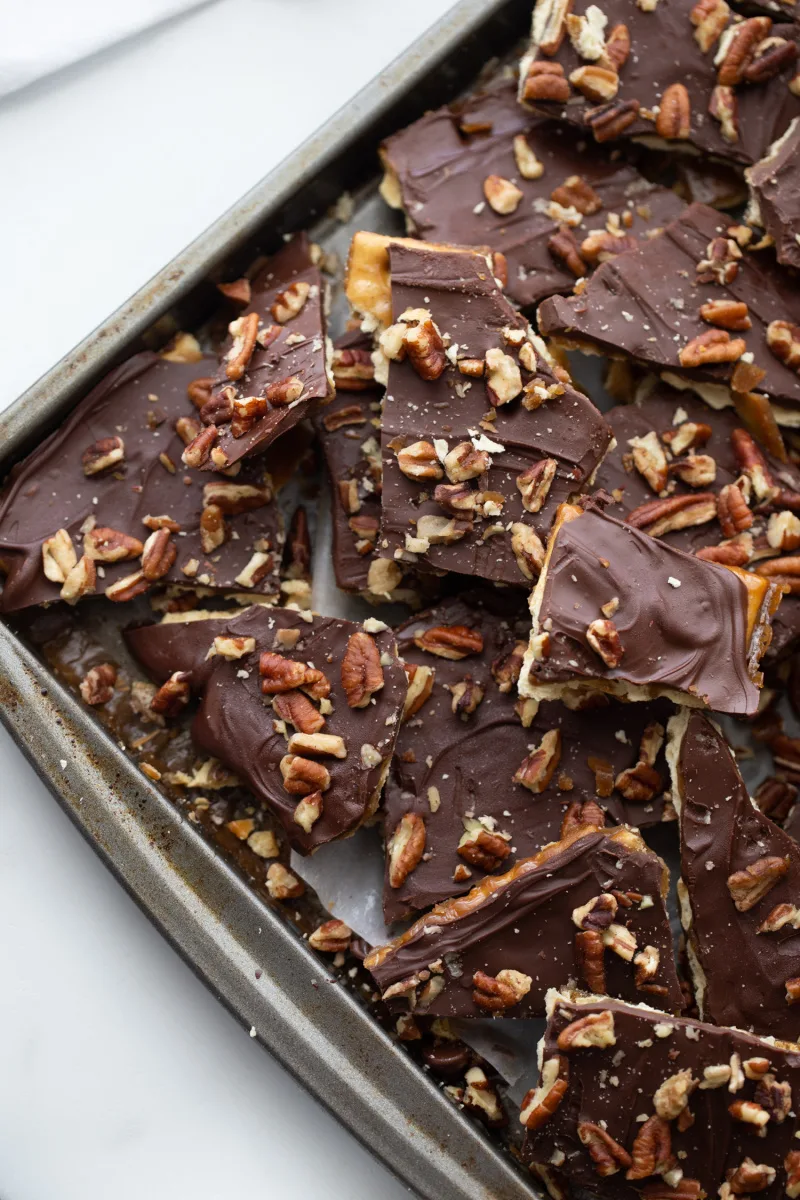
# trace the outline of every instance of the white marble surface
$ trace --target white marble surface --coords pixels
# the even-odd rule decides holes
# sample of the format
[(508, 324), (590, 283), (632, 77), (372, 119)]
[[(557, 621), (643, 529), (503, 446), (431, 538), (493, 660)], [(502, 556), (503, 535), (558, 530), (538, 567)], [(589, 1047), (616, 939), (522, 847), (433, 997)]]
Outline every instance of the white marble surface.
[[(314, 1200), (392, 1200), (408, 1193), (250, 1039), (188, 970), (85, 845), (4, 731), (0, 731), (0, 1195), (6, 1200), (199, 1200), (279, 1194)], [(220, 0), (210, 6), (0, 101), (0, 264), (0, 326), (5, 350), (0, 409), (37, 378), (450, 6), (450, 0), (402, 6), (391, 0)]]

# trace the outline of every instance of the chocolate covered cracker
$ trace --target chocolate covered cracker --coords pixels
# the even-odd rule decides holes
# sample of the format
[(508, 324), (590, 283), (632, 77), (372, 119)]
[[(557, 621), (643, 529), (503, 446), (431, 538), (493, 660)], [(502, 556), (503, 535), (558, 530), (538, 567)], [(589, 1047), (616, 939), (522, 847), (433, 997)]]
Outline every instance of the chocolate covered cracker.
[(800, 1100), (800, 1053), (742, 1032), (685, 1018), (669, 1018), (649, 1007), (628, 1005), (606, 996), (574, 997), (564, 990), (548, 995), (548, 1027), (540, 1045), (540, 1079), (523, 1100), (520, 1120), (528, 1128), (522, 1157), (556, 1200), (565, 1200), (571, 1188), (610, 1200), (696, 1200), (753, 1195), (769, 1200), (800, 1195), (800, 1157), (795, 1110)]
[(520, 681), (520, 694), (536, 699), (570, 698), (602, 691), (637, 701), (666, 695), (677, 702), (745, 715), (757, 711), (761, 675), (758, 667), (769, 638), (771, 616), (780, 599), (780, 588), (741, 569), (698, 560), (602, 513), (595, 504), (586, 507), (564, 506), (557, 517), (540, 578), (531, 598), (532, 634)]
[(208, 475), (182, 465), (181, 451), (202, 427), (193, 399), (202, 400), (214, 362), (202, 356), (193, 338), (184, 337), (164, 356), (142, 352), (109, 373), (52, 435), (13, 470), (0, 501), (0, 567), (5, 572), (0, 611), (9, 612), (62, 599), (72, 603), (96, 593), (118, 602), (161, 587), (202, 588), (276, 598), (283, 532), (272, 481), (263, 462), (249, 462), (235, 478)]
[(708, 385), (724, 401), (729, 390), (764, 393), (776, 406), (796, 410), (800, 405), (800, 333), (800, 292), (791, 276), (776, 263), (771, 251), (742, 249), (736, 238), (746, 243), (750, 230), (732, 225), (715, 210), (695, 203), (653, 240), (602, 265), (577, 296), (548, 298), (538, 309), (541, 332), (578, 349), (627, 356), (664, 374), (665, 378), (683, 377), (693, 382), (701, 394)]
[(506, 258), (504, 293), (522, 307), (534, 305), (550, 294), (571, 290), (574, 280), (602, 261), (629, 248), (677, 216), (684, 204), (673, 191), (648, 182), (634, 167), (584, 142), (572, 131), (530, 115), (517, 105), (515, 82), (505, 78), (464, 102), (432, 111), (382, 144), (381, 155), (386, 172), (382, 192), (390, 204), (403, 208), (410, 231), (427, 241), (489, 246)]
[(360, 233), (354, 238), (348, 269), (347, 291), (354, 308), (374, 327), (381, 328), (380, 347), (390, 361), (381, 440), (383, 459), (382, 519), (379, 550), (382, 558), (422, 569), (446, 570), (524, 586), (536, 577), (543, 553), (542, 542), (559, 501), (586, 486), (608, 445), (611, 433), (598, 411), (549, 360), (545, 346), (502, 295), (493, 276), (490, 258), (479, 252)]
[(531, 49), (520, 65), (520, 101), (543, 115), (568, 121), (600, 144), (631, 137), (679, 151), (688, 147), (745, 165), (758, 160), (800, 110), (796, 73), (798, 27), (792, 23), (775, 23), (766, 15), (745, 20), (723, 0), (645, 0), (606, 0), (602, 7), (582, 1), (575, 6), (567, 0), (537, 0), (533, 16)]
[(763, 227), (773, 242), (778, 261), (788, 267), (800, 268), (800, 117), (795, 117), (785, 132), (771, 145), (762, 159), (747, 170), (746, 175), (750, 189), (751, 203), (747, 216), (750, 222)]
[(757, 808), (751, 800), (730, 749), (719, 730), (702, 714), (685, 710), (670, 721), (668, 754), (673, 770), (673, 799), (679, 814), (681, 841), (681, 914), (686, 932), (696, 1000), (702, 1019), (789, 1041), (800, 1041), (800, 910), (796, 903), (800, 894), (800, 846)]
[(469, 594), (445, 601), (397, 629), (398, 650), (410, 678), (406, 711), (384, 793), (384, 829), (387, 853), (383, 911), (388, 922), (467, 891), (489, 874), (504, 872), (580, 822), (583, 813), (640, 826), (654, 824), (672, 815), (663, 795), (668, 782), (663, 749), (665, 724), (673, 709), (669, 701), (627, 706), (603, 697), (588, 711), (572, 711), (557, 702), (520, 701), (516, 687), (530, 627), (501, 596)]
[(228, 289), (239, 289), (246, 308), (231, 322), (207, 403), (199, 410), (205, 428), (183, 453), (184, 463), (207, 470), (224, 469), (262, 450), (312, 412), (316, 406), (333, 392), (327, 368), (326, 327), (322, 276), (316, 262), (318, 248), (311, 245), (305, 234), (299, 234), (260, 268), (252, 280), (240, 280)]
[(589, 988), (601, 988), (629, 1000), (649, 997), (670, 1012), (681, 1009), (682, 998), (672, 956), (672, 939), (664, 900), (667, 884), (667, 868), (634, 831), (621, 827), (612, 832), (583, 825), (528, 859), (521, 859), (504, 875), (487, 877), (467, 895), (438, 905), (392, 942), (371, 952), (364, 961), (392, 1009), (442, 1016), (501, 1016), (528, 1017), (543, 1015), (545, 996), (556, 980), (579, 979)]
[(376, 809), (394, 745), (406, 691), (406, 676), (396, 655), (394, 639), (382, 622), (368, 621), (362, 625), (282, 608), (253, 607), (233, 617), (217, 614), (198, 620), (192, 615), (126, 631), (127, 645), (151, 677), (162, 685), (153, 704), (186, 704), (191, 691), (200, 693), (200, 706), (192, 725), (193, 742), (228, 766), (277, 817), (295, 849), (306, 855), (329, 841), (352, 834)]

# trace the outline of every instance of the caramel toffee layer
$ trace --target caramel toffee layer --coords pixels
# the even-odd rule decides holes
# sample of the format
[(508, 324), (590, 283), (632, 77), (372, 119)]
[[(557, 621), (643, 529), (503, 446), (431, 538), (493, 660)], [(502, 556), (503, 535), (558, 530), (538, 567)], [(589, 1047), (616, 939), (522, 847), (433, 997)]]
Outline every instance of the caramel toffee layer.
[(787, 85), (796, 72), (798, 27), (759, 17), (745, 22), (721, 0), (672, 0), (668, 3), (635, 4), (634, 0), (609, 0), (600, 8), (584, 1), (574, 7), (566, 0), (537, 0), (533, 19), (531, 52), (520, 64), (520, 99), (541, 114), (570, 122), (602, 144), (623, 137), (638, 137), (679, 151), (688, 145), (720, 158), (746, 164), (757, 161), (800, 110), (800, 100)]
[(322, 278), (306, 235), (300, 233), (260, 269), (250, 282), (247, 306), (229, 326), (229, 336), (222, 353), (210, 400), (200, 413), (208, 428), (216, 428), (217, 438), (201, 448), (204, 469), (230, 465), (261, 451), (305, 417), (331, 390), (326, 365), (326, 329)]
[(542, 1066), (539, 1086), (524, 1098), (521, 1119), (528, 1129), (522, 1157), (546, 1184), (553, 1200), (564, 1200), (568, 1184), (609, 1200), (698, 1200), (754, 1193), (765, 1200), (795, 1195), (800, 1182), (800, 1156), (795, 1109), (800, 1102), (800, 1054), (739, 1031), (679, 1018), (598, 996), (581, 1003), (554, 992), (548, 998), (549, 1021), (540, 1048)]
[(520, 682), (523, 694), (542, 698), (600, 688), (635, 700), (663, 695), (726, 712), (750, 715), (757, 710), (760, 681), (758, 664), (769, 635), (769, 620), (781, 593), (768, 582), (741, 571), (696, 559), (591, 507), (586, 510), (568, 507), (548, 546), (548, 558), (531, 602), (534, 620), (530, 649)]
[(611, 431), (586, 396), (555, 377), (541, 342), (501, 294), (482, 254), (392, 243), (389, 248), (393, 325), (383, 337), (417, 339), (419, 326), (410, 325), (406, 336), (401, 318), (411, 310), (423, 323), (432, 320), (434, 343), (449, 339), (446, 355), (441, 345), (432, 364), (413, 359), (411, 354), (390, 363), (382, 433), (383, 481), (380, 553), (383, 557), (524, 586), (535, 576), (545, 537), (559, 502), (586, 485), (608, 445)]
[(575, 132), (532, 116), (517, 105), (515, 82), (502, 79), (465, 103), (435, 110), (387, 140), (380, 151), (389, 176), (383, 190), (390, 202), (401, 203), (412, 231), (426, 241), (489, 246), (507, 258), (506, 295), (523, 307), (534, 305), (549, 295), (570, 290), (576, 278), (603, 259), (636, 245), (636, 239), (675, 218), (684, 204), (672, 191), (648, 182), (635, 168), (579, 141)]
[(236, 616), (174, 621), (127, 630), (127, 646), (154, 680), (166, 687), (183, 684), (200, 695), (200, 706), (191, 728), (194, 743), (226, 764), (278, 818), (294, 848), (303, 854), (354, 831), (375, 810), (395, 740), (406, 689), (406, 676), (396, 656), (393, 634), (380, 622), (366, 622), (364, 628), (345, 621), (284, 609), (255, 606)]
[(673, 960), (671, 934), (664, 899), (667, 868), (633, 831), (621, 827), (611, 833), (584, 825), (531, 858), (519, 860), (505, 875), (486, 878), (467, 895), (438, 905), (393, 942), (373, 950), (364, 961), (391, 1007), (441, 1016), (542, 1016), (546, 992), (557, 980), (578, 979), (632, 1001), (649, 997), (669, 1011), (679, 1011), (683, 1002)]
[(663, 751), (664, 728), (673, 710), (669, 700), (628, 706), (601, 696), (589, 711), (571, 711), (558, 702), (520, 701), (517, 684), (530, 624), (500, 615), (472, 594), (446, 601), (397, 629), (398, 651), (411, 676), (406, 718), (401, 728), (384, 795), (384, 829), (387, 848), (384, 913), (388, 922), (465, 892), (489, 874), (503, 872), (560, 836), (561, 824), (579, 823), (583, 803), (598, 805), (610, 821), (645, 826), (665, 819), (664, 790), (669, 782)]
[(182, 465), (181, 454), (193, 430), (203, 428), (186, 391), (211, 373), (212, 361), (194, 354), (188, 364), (143, 352), (112, 371), (77, 407), (64, 424), (12, 471), (0, 503), (0, 566), (6, 573), (0, 604), (0, 611), (9, 612), (63, 598), (75, 601), (94, 592), (119, 601), (164, 584), (277, 596), (283, 530), (271, 483), (262, 463), (250, 463), (236, 478), (212, 477)]
[[(774, 616), (768, 660), (792, 650), (800, 630), (800, 563), (793, 551), (800, 543), (800, 471), (792, 462), (783, 463), (760, 447), (744, 428), (733, 409), (714, 410), (694, 395), (659, 384), (643, 399), (616, 407), (606, 414), (617, 442), (599, 468), (595, 483), (613, 497), (607, 513), (656, 536), (679, 549), (724, 563), (751, 568), (790, 587)], [(738, 500), (731, 488), (742, 478), (745, 484), (738, 489), (748, 501), (731, 514), (729, 502)]]
[(764, 393), (779, 406), (796, 408), (800, 402), (800, 344), (794, 331), (800, 318), (800, 290), (787, 272), (777, 265), (771, 250), (741, 250), (728, 232), (731, 223), (712, 208), (695, 204), (649, 243), (607, 262), (596, 271), (578, 296), (549, 298), (537, 312), (542, 332), (581, 347), (597, 348), (614, 356), (625, 354), (649, 366), (698, 381)]
[(685, 712), (669, 726), (675, 765), (674, 798), (679, 809), (681, 838), (682, 916), (688, 932), (697, 1001), (702, 1018), (792, 1042), (800, 1037), (800, 909), (795, 905), (800, 893), (800, 849), (795, 841), (756, 808), (747, 792), (729, 746), (714, 725), (702, 714)]
[(748, 212), (748, 219), (762, 226), (773, 241), (777, 260), (786, 266), (800, 268), (800, 209), (797, 198), (800, 191), (800, 120), (796, 117), (786, 131), (769, 149), (764, 158), (747, 170), (747, 175), (751, 196), (751, 208)]

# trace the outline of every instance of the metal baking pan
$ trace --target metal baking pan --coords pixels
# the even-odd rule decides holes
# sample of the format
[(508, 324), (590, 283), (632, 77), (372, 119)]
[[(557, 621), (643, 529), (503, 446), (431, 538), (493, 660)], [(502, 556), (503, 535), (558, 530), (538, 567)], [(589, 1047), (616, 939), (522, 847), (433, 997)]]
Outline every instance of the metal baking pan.
[[(514, 1200), (538, 1194), (511, 1157), (461, 1114), (277, 913), (268, 907), (144, 776), (66, 688), (8, 627), (0, 623), (0, 717), (84, 836), (172, 944), (237, 1018), (366, 1146), (419, 1195), (444, 1200)], [(345, 251), (352, 227), (399, 229), (396, 218), (377, 200), (377, 146), (382, 137), (465, 90), (491, 57), (507, 54), (528, 27), (531, 0), (461, 0), (446, 16), (208, 230), (0, 416), (0, 476), (52, 430), (108, 369), (144, 346), (159, 346), (177, 328), (194, 328), (204, 320), (218, 301), (213, 279), (232, 277), (258, 254), (275, 249), (285, 234), (306, 227), (328, 250)], [(354, 218), (345, 225), (324, 215), (345, 191), (355, 198)]]

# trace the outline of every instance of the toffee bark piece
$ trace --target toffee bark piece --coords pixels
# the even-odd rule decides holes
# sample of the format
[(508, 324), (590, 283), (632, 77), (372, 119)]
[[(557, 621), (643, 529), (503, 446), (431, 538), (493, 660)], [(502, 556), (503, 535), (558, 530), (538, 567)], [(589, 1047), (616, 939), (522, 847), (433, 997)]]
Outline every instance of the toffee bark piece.
[(306, 234), (299, 234), (263, 266), (251, 281), (249, 305), (231, 322), (209, 402), (200, 415), (216, 436), (202, 465), (206, 471), (228, 466), (261, 451), (309, 414), (333, 392), (326, 365), (326, 324), (324, 308), (324, 285)]
[(610, 431), (598, 411), (549, 360), (547, 348), (501, 294), (486, 256), (480, 252), (360, 233), (353, 240), (348, 268), (347, 293), (356, 310), (375, 328), (385, 327), (379, 343), (390, 358), (381, 438), (383, 470), (381, 557), (405, 566), (452, 571), (518, 585), (528, 585), (539, 569), (542, 544), (559, 501), (586, 486), (609, 444)]
[(690, 148), (744, 165), (757, 161), (800, 111), (800, 100), (788, 86), (796, 72), (798, 26), (761, 17), (746, 21), (719, 0), (672, 0), (668, 3), (609, 0), (600, 8), (581, 0), (576, 6), (561, 0), (537, 0), (533, 16), (531, 49), (520, 65), (520, 101), (545, 116), (567, 121), (601, 144), (612, 143), (620, 137), (641, 139), (650, 144), (678, 151)]
[[(757, 570), (799, 571), (792, 585), (789, 574), (779, 579), (794, 589), (782, 601), (773, 618), (772, 635), (765, 662), (773, 660), (791, 651), (800, 633), (800, 562), (789, 547), (800, 544), (800, 525), (794, 515), (800, 508), (800, 469), (792, 462), (782, 462), (752, 440), (733, 408), (715, 410), (691, 392), (679, 392), (664, 384), (657, 384), (631, 404), (623, 404), (606, 413), (616, 441), (597, 473), (596, 484), (613, 498), (606, 511), (623, 522), (628, 520), (682, 551)], [(745, 479), (743, 494), (749, 497), (741, 531), (737, 532), (724, 513), (720, 521), (720, 496), (740, 479)], [(649, 480), (647, 446), (656, 455), (666, 455), (669, 480), (667, 497), (652, 489)]]
[[(572, 711), (557, 702), (521, 702), (516, 687), (530, 624), (511, 611), (502, 614), (472, 593), (445, 601), (396, 630), (399, 653), (411, 675), (407, 716), (401, 728), (384, 795), (384, 836), (388, 848), (383, 911), (388, 922), (450, 897), (463, 894), (489, 874), (502, 873), (560, 836), (561, 827), (585, 802), (599, 806), (609, 822), (645, 826), (671, 818), (663, 793), (668, 781), (663, 748), (665, 724), (673, 710), (669, 700), (630, 706), (603, 698), (588, 711)], [(480, 825), (494, 836), (496, 855), (483, 858), (461, 840), (470, 833), (480, 834)], [(403, 855), (403, 834), (412, 825), (417, 831), (414, 850)], [(442, 648), (457, 652), (461, 644), (463, 657), (442, 657)]]
[(800, 846), (752, 803), (729, 746), (717, 728), (702, 714), (685, 710), (670, 721), (668, 754), (673, 772), (673, 799), (679, 814), (681, 838), (681, 879), (678, 893), (700, 1018), (793, 1042), (800, 1040), (800, 1022), (794, 994), (800, 974)]
[(746, 175), (750, 189), (751, 203), (747, 218), (753, 223), (762, 226), (773, 240), (778, 261), (788, 267), (800, 268), (800, 204), (797, 199), (800, 192), (800, 117), (796, 117), (783, 135), (770, 146), (764, 158), (748, 169)]
[(665, 695), (679, 703), (742, 715), (756, 713), (762, 677), (758, 667), (769, 639), (771, 618), (782, 590), (765, 579), (737, 568), (701, 561), (607, 516), (592, 502), (586, 508), (564, 505), (558, 514), (539, 581), (531, 597), (532, 633), (520, 680), (521, 695), (536, 699), (571, 698), (602, 691), (636, 701)]
[(380, 622), (368, 620), (362, 625), (287, 609), (254, 606), (235, 616), (189, 613), (159, 624), (130, 629), (124, 634), (129, 648), (155, 682), (162, 684), (179, 673), (192, 691), (200, 693), (200, 705), (192, 726), (193, 742), (228, 766), (275, 815), (295, 849), (304, 855), (333, 840), (351, 835), (375, 811), (392, 754), (406, 692), (406, 676), (396, 654), (393, 634)]
[[(278, 571), (284, 534), (281, 517), (273, 498), (274, 486), (263, 461), (248, 463), (235, 478), (207, 475), (180, 462), (186, 438), (202, 426), (189, 395), (206, 392), (214, 361), (203, 357), (192, 338), (193, 347), (187, 359), (174, 349), (164, 355), (140, 353), (112, 371), (82, 400), (60, 428), (11, 472), (0, 503), (0, 567), (6, 574), (0, 601), (0, 611), (9, 612), (66, 598), (75, 601), (83, 595), (104, 594), (117, 601), (162, 586), (234, 592), (275, 599), (279, 591)], [(92, 556), (95, 574), (92, 587), (70, 586), (84, 557)]]
[[(603, 152), (557, 124), (531, 116), (517, 105), (514, 81), (502, 79), (463, 103), (436, 109), (384, 142), (380, 151), (386, 172), (382, 193), (391, 205), (403, 208), (410, 231), (427, 241), (489, 246), (507, 258), (506, 295), (523, 307), (534, 305), (552, 293), (570, 291), (577, 274), (585, 274), (599, 262), (630, 247), (677, 216), (684, 204), (670, 189), (648, 182), (634, 167)], [(491, 193), (494, 179), (513, 186), (520, 195), (511, 194), (512, 211)], [(571, 245), (578, 257), (568, 266), (561, 243)]]
[(746, 1033), (685, 1018), (669, 1018), (645, 1005), (628, 1005), (607, 996), (585, 996), (553, 991), (547, 996), (548, 1024), (540, 1045), (541, 1079), (524, 1098), (520, 1119), (527, 1129), (522, 1158), (546, 1185), (553, 1200), (564, 1200), (570, 1188), (609, 1200), (686, 1200), (756, 1194), (760, 1200), (779, 1200), (797, 1190), (799, 1160), (795, 1109), (800, 1100), (800, 1056), (796, 1051)]
[(543, 1015), (545, 996), (555, 980), (584, 979), (626, 999), (654, 998), (668, 1011), (680, 1011), (682, 998), (672, 954), (672, 940), (665, 903), (668, 875), (662, 860), (648, 848), (637, 833), (622, 826), (611, 832), (584, 825), (498, 877), (487, 877), (467, 895), (440, 903), (391, 943), (373, 950), (364, 961), (392, 1009), (442, 1016), (487, 1016), (533, 1017)]
[(800, 321), (800, 292), (790, 275), (776, 263), (770, 251), (741, 250), (729, 230), (735, 227), (715, 210), (695, 203), (653, 240), (600, 266), (578, 296), (548, 298), (538, 309), (540, 330), (569, 347), (631, 358), (662, 373), (668, 381), (686, 379), (701, 393), (729, 402), (729, 390), (764, 393), (777, 407), (791, 409), (795, 423), (800, 402), (800, 335), (794, 333)]

